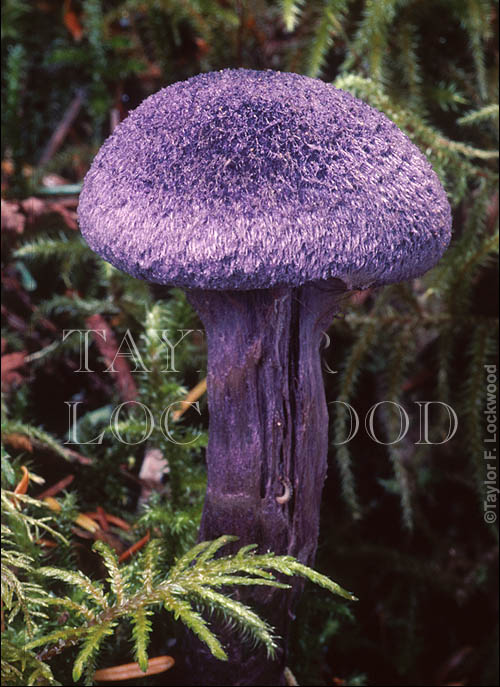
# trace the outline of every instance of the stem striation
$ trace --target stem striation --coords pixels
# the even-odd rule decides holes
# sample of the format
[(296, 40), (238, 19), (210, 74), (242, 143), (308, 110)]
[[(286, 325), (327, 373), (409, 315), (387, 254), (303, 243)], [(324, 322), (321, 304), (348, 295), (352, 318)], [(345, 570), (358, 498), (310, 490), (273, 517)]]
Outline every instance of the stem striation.
[[(206, 330), (208, 347), (208, 367), (207, 384), (210, 426), (207, 456), (208, 484), (199, 536), (200, 540), (213, 539), (223, 534), (238, 535), (235, 549), (246, 544), (257, 543), (259, 552), (273, 551), (278, 554), (291, 554), (307, 565), (313, 564), (318, 538), (321, 494), (326, 473), (328, 420), (319, 352), (323, 328), (328, 326), (345, 289), (341, 281), (334, 280), (293, 288), (285, 287), (248, 291), (189, 290), (188, 298), (199, 314)], [(189, 639), (187, 672), (192, 685), (278, 685), (283, 683), (287, 641), (294, 608), (302, 589), (302, 581), (294, 581), (292, 591), (255, 587), (235, 590), (234, 597), (254, 607), (274, 628), (281, 639), (277, 657), (269, 660), (262, 649), (252, 648), (231, 633), (221, 619), (212, 622), (229, 655), (229, 661), (223, 663), (213, 658), (195, 637)]]

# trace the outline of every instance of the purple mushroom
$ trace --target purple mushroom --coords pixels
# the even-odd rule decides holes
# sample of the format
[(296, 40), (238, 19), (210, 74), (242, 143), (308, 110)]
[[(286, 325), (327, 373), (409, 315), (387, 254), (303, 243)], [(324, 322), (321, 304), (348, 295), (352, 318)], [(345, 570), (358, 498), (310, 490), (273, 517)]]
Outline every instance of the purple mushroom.
[[(238, 69), (202, 74), (159, 91), (134, 110), (103, 145), (88, 172), (80, 198), (79, 219), (82, 232), (91, 248), (118, 268), (148, 282), (183, 287), (205, 326), (208, 344), (208, 397), (210, 432), (207, 454), (208, 483), (199, 539), (212, 539), (224, 533), (240, 535), (239, 545), (257, 543), (260, 550), (291, 554), (307, 565), (313, 562), (317, 545), (321, 494), (327, 466), (327, 414), (319, 353), (320, 339), (346, 291), (408, 280), (425, 272), (439, 260), (450, 240), (450, 210), (444, 190), (426, 158), (387, 117), (349, 94), (321, 81), (290, 73)], [(229, 663), (216, 666), (207, 657), (191, 659), (191, 684), (283, 685), (287, 634), (301, 586), (299, 582), (290, 593), (272, 589), (246, 591), (240, 599), (252, 602), (284, 640), (278, 659), (270, 663), (258, 650), (248, 650), (239, 640), (229, 641)]]

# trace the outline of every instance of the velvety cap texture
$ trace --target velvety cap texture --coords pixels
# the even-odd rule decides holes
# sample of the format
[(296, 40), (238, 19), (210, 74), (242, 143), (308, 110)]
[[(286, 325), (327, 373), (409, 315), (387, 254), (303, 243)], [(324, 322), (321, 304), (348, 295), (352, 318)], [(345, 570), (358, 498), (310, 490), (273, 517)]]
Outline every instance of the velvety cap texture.
[(115, 266), (139, 278), (162, 284), (209, 289), (251, 289), (339, 278), (351, 289), (402, 281), (422, 274), (438, 261), (450, 240), (451, 215), (445, 192), (426, 158), (386, 116), (349, 94), (321, 81), (292, 73), (236, 69), (207, 73), (174, 84), (149, 97), (116, 128), (98, 153), (84, 181), (78, 211), (81, 230), (91, 248)]

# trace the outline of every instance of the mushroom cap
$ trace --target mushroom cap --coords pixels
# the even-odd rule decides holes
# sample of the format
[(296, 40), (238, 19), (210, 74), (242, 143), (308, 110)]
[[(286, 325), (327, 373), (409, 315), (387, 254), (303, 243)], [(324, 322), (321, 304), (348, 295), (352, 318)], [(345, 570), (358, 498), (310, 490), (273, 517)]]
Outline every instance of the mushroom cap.
[(451, 216), (446, 194), (426, 158), (388, 117), (349, 94), (321, 81), (292, 73), (230, 69), (201, 74), (163, 89), (148, 98), (119, 125), (98, 152), (84, 182), (77, 211), (82, 233), (91, 248), (112, 264), (134, 276), (155, 283), (203, 289), (257, 289), (284, 285), (297, 286), (312, 281), (340, 279), (351, 289), (408, 280), (425, 272), (439, 260), (450, 240)]

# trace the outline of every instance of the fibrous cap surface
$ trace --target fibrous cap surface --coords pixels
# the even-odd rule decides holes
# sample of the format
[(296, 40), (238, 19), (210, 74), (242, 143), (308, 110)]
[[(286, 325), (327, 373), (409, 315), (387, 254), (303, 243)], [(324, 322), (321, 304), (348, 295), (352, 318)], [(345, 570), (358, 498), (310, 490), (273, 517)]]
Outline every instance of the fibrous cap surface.
[(439, 260), (450, 239), (451, 215), (445, 192), (426, 158), (387, 117), (356, 98), (321, 81), (296, 74), (238, 69), (207, 73), (174, 84), (149, 97), (121, 123), (100, 149), (85, 179), (78, 210), (81, 231), (91, 248), (118, 268), (147, 281), (186, 287), (213, 289), (252, 289), (340, 278), (351, 288), (402, 281), (422, 274)]

